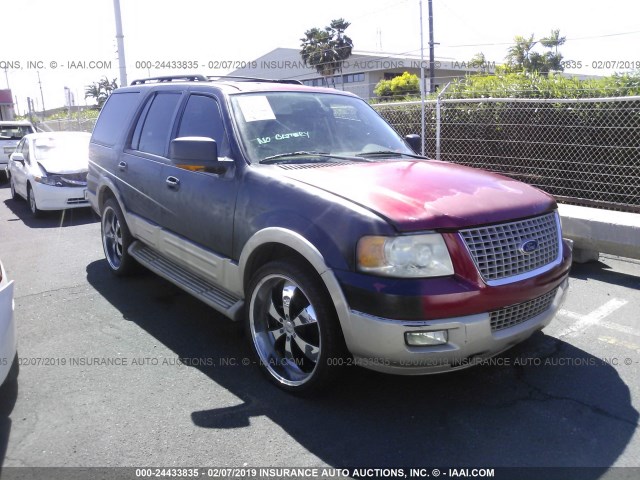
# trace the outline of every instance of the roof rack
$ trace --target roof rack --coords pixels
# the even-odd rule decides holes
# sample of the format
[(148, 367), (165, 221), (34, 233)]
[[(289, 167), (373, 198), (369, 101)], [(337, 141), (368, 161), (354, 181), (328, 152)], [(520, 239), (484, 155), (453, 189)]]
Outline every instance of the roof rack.
[(206, 78), (213, 81), (218, 80), (225, 80), (227, 79), (236, 81), (253, 82), (278, 83), (287, 84), (302, 85), (302, 82), (294, 79), (269, 79), (263, 78), (242, 76), (220, 75), (214, 76), (207, 76)]
[(253, 77), (224, 75), (214, 76), (207, 76), (196, 74), (191, 75), (174, 75), (153, 77), (133, 80), (130, 85), (140, 85), (150, 83), (164, 83), (178, 81), (206, 82), (210, 81), (229, 80), (244, 82), (255, 82), (276, 83), (285, 84), (302, 85), (302, 82), (292, 79), (269, 79)]
[(209, 81), (209, 79), (203, 75), (193, 74), (195, 75), (177, 75), (161, 76), (142, 79), (137, 79), (132, 81), (130, 85), (139, 85), (149, 83), (160, 83), (178, 81)]

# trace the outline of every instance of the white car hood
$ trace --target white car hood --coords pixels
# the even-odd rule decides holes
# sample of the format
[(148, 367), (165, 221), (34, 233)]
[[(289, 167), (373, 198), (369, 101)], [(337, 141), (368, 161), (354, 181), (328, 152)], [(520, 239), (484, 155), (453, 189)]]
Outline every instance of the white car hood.
[(38, 163), (45, 169), (47, 173), (54, 174), (67, 174), (84, 172), (88, 170), (88, 158), (76, 157), (78, 158), (65, 158), (62, 157), (58, 158), (51, 158), (38, 160)]

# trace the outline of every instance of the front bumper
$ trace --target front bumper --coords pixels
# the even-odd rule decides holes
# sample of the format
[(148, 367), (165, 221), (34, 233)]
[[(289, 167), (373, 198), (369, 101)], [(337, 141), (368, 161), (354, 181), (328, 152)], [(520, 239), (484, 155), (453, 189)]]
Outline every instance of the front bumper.
[[(351, 339), (349, 347), (356, 364), (370, 369), (394, 374), (413, 375), (438, 373), (470, 367), (496, 355), (523, 341), (537, 331), (549, 324), (563, 303), (568, 289), (568, 277), (558, 287), (550, 307), (526, 321), (502, 330), (492, 331), (489, 312), (437, 320), (413, 321), (401, 321), (382, 318), (352, 310), (350, 312)], [(415, 331), (442, 331), (448, 331), (448, 343), (443, 345), (414, 347), (405, 344), (405, 333)]]
[(59, 187), (35, 183), (33, 185), (37, 207), (41, 210), (60, 210), (73, 208), (86, 207), (90, 206), (89, 201), (85, 199), (85, 195), (86, 187)]

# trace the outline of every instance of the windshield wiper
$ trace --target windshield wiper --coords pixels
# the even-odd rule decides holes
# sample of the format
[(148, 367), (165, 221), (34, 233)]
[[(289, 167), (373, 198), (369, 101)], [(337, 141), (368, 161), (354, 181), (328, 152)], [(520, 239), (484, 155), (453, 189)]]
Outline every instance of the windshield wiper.
[(284, 158), (295, 157), (317, 157), (353, 161), (361, 161), (368, 162), (368, 159), (356, 156), (346, 156), (330, 154), (325, 152), (307, 151), (297, 151), (293, 152), (285, 153), (269, 156), (259, 161), (260, 164), (267, 164), (276, 163)]
[(361, 157), (372, 156), (383, 156), (381, 155), (390, 156), (404, 156), (419, 159), (428, 159), (428, 157), (413, 154), (391, 151), (372, 151), (368, 152), (363, 152), (356, 154)]

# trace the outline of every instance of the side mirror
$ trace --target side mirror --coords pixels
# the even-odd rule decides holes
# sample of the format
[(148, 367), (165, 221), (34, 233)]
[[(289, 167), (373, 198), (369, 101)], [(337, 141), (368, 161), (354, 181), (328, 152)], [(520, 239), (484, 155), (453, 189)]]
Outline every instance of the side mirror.
[(178, 167), (194, 171), (205, 171), (218, 168), (219, 166), (217, 148), (217, 144), (214, 139), (207, 137), (181, 137), (172, 140), (170, 144), (169, 155), (170, 160)]
[(403, 137), (406, 142), (416, 154), (421, 155), (422, 147), (422, 141), (420, 135), (414, 134), (410, 134)]
[(10, 158), (13, 161), (18, 162), (24, 165), (25, 161), (24, 156), (22, 153), (13, 153)]

